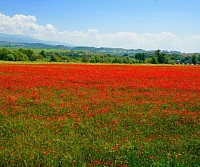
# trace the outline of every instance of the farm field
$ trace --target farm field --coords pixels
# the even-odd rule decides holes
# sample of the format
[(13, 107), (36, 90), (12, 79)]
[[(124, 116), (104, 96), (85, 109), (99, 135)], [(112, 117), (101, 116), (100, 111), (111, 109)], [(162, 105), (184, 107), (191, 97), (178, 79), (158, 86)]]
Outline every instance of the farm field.
[(200, 166), (200, 70), (200, 66), (149, 66), (107, 65), (61, 64), (9, 64), (2, 63), (0, 66), (0, 166), (70, 166), (111, 166), (128, 167), (141, 166), (192, 166)]

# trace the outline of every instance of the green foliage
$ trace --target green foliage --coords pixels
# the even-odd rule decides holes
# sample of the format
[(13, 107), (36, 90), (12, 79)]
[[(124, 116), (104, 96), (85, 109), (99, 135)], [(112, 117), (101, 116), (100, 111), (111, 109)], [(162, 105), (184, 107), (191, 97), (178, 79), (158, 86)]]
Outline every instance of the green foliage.
[(7, 55), (11, 53), (10, 51), (4, 48), (0, 50), (0, 60), (5, 60)]
[(162, 54), (161, 53), (161, 49), (160, 51), (159, 49), (155, 51), (155, 54), (158, 58), (158, 55)]
[(126, 56), (124, 57), (123, 58), (123, 63), (128, 64), (132, 64), (131, 58), (127, 56)]
[(60, 56), (60, 59), (65, 62), (70, 62), (70, 60), (71, 62), (70, 57), (66, 56)]
[(95, 59), (96, 63), (102, 63), (103, 61), (103, 57), (98, 55), (95, 55)]
[(60, 58), (54, 54), (52, 54), (51, 57), (50, 61), (53, 62), (61, 62), (62, 61), (61, 58)]
[(126, 52), (123, 56), (124, 57), (128, 57), (129, 56)]
[(145, 61), (146, 55), (145, 53), (136, 53), (135, 55), (135, 59), (139, 60), (143, 62)]
[[(156, 50), (155, 53), (156, 57), (157, 55), (157, 60), (159, 64), (161, 64), (165, 63), (165, 54), (160, 51), (162, 50)], [(167, 62), (166, 61), (166, 63), (167, 63)]]
[(181, 59), (181, 63), (190, 64), (192, 62), (192, 58), (189, 56), (187, 56)]
[(88, 61), (91, 63), (96, 63), (96, 61), (95, 56), (91, 56), (90, 60)]
[(198, 64), (200, 64), (200, 53), (197, 58)]
[(85, 63), (88, 62), (88, 58), (86, 54), (83, 54), (81, 58), (81, 61)]
[(17, 61), (28, 61), (29, 60), (28, 56), (24, 53), (23, 52), (21, 49), (19, 50), (18, 51), (14, 53), (15, 59)]
[(122, 63), (122, 59), (120, 57), (116, 56), (115, 56), (112, 62), (113, 63), (117, 63), (121, 64)]
[(45, 59), (47, 56), (47, 55), (43, 49), (40, 53), (40, 55), (42, 55)]
[(152, 64), (152, 58), (146, 58), (145, 61), (145, 63), (150, 64)]
[(7, 54), (4, 58), (4, 60), (9, 61), (15, 61), (15, 56), (12, 54)]
[(158, 62), (157, 58), (153, 57), (152, 60), (152, 64), (158, 64)]
[[(108, 63), (131, 64), (140, 63), (163, 64), (173, 64), (178, 63), (191, 64), (200, 64), (200, 54), (181, 54), (177, 52), (169, 52), (165, 51), (161, 52), (161, 50), (156, 50), (155, 52), (149, 51), (149, 52), (141, 50), (134, 54), (132, 50), (110, 49), (105, 48), (97, 49), (97, 50), (93, 47), (93, 51), (98, 51), (99, 52), (86, 51), (85, 48), (78, 48), (84, 50), (73, 50), (75, 49), (67, 50), (62, 50), (46, 49), (42, 50), (38, 49), (26, 49), (22, 48), (18, 49), (12, 48), (2, 48), (0, 51), (0, 60), (11, 61), (36, 61), (59, 62), (67, 62), (100, 63)], [(91, 50), (92, 48), (87, 48)], [(119, 53), (115, 52), (119, 51)], [(121, 53), (123, 50), (123, 54)], [(117, 54), (111, 54), (115, 53)], [(106, 53), (109, 52), (111, 53)]]
[(192, 62), (195, 66), (197, 63), (197, 59), (196, 55), (193, 55), (192, 58)]
[(168, 64), (170, 64), (174, 65), (175, 64), (175, 60), (169, 60)]

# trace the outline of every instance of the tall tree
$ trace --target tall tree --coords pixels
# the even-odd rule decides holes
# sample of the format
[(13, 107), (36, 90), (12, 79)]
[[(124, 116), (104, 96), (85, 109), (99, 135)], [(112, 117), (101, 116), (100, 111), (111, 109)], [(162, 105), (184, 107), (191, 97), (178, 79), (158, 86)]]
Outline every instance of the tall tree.
[(135, 59), (139, 60), (144, 62), (146, 57), (145, 53), (136, 53), (135, 55)]
[(158, 64), (157, 58), (153, 57), (152, 60), (152, 64)]
[(196, 55), (193, 55), (192, 58), (192, 64), (196, 64), (195, 65), (197, 64), (197, 59)]
[(81, 61), (84, 62), (88, 62), (88, 58), (86, 54), (83, 54), (81, 58)]
[(163, 64), (165, 61), (165, 54), (161, 52), (162, 51), (158, 49), (158, 50), (155, 51), (155, 55), (157, 56), (158, 63)]
[(47, 55), (46, 54), (44, 50), (43, 49), (40, 53), (45, 59)]

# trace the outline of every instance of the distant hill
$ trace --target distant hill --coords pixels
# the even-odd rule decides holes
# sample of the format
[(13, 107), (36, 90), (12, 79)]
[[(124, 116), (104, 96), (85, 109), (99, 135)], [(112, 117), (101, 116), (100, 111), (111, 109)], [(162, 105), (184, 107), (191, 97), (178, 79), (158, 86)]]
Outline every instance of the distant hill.
[(72, 50), (88, 51), (99, 53), (106, 54), (110, 54), (120, 56), (122, 56), (126, 54), (131, 55), (137, 53), (147, 52), (147, 51), (140, 49), (131, 49), (115, 48), (99, 47), (100, 48), (95, 47), (79, 46), (75, 46), (77, 47), (72, 47), (71, 51)]
[(0, 41), (0, 47), (5, 47), (18, 48), (22, 48), (37, 49), (52, 49), (65, 50), (69, 50), (72, 48), (64, 45), (52, 45), (41, 43), (28, 43), (18, 42), (14, 42)]
[[(130, 49), (116, 48), (98, 47), (78, 46), (74, 46), (64, 43), (53, 41), (45, 41), (37, 39), (27, 36), (20, 35), (16, 35), (4, 34), (0, 33), (0, 47), (6, 47), (25, 48), (29, 48), (46, 49), (50, 49), (69, 50), (73, 50), (86, 51), (98, 53), (115, 55), (120, 56), (126, 55), (133, 56), (134, 56), (135, 53), (143, 53), (145, 52), (152, 53), (156, 50), (145, 51), (147, 50), (139, 49)], [(178, 54), (182, 52), (174, 51), (169, 51), (165, 50), (164, 53), (169, 54)]]
[[(140, 49), (130, 49), (118, 48), (114, 48), (98, 47), (100, 48), (95, 47), (79, 46), (75, 46), (77, 47), (72, 47), (71, 50), (72, 50), (89, 51), (99, 53), (106, 54), (110, 54), (120, 56), (126, 55), (126, 54), (130, 56), (132, 56), (136, 53), (143, 53), (147, 52), (149, 53), (153, 53), (156, 51), (154, 50), (149, 50), (151, 51)], [(179, 54), (182, 52), (176, 51), (165, 51), (167, 50), (163, 51), (163, 53), (170, 54)]]
[(17, 35), (6, 34), (0, 33), (0, 41), (9, 42), (26, 43), (38, 43), (50, 45), (58, 45), (73, 46), (65, 43), (64, 43), (56, 41), (48, 41), (36, 39), (29, 36)]

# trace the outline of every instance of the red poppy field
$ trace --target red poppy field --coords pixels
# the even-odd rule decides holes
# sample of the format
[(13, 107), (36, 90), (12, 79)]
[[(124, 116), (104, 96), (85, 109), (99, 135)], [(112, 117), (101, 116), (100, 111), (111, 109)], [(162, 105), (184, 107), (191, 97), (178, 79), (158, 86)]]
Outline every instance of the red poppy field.
[(75, 166), (117, 166), (121, 167), (148, 166), (192, 166), (200, 166), (200, 66), (143, 66), (109, 65), (86, 65), (64, 64), (1, 64), (0, 66), (0, 166)]

